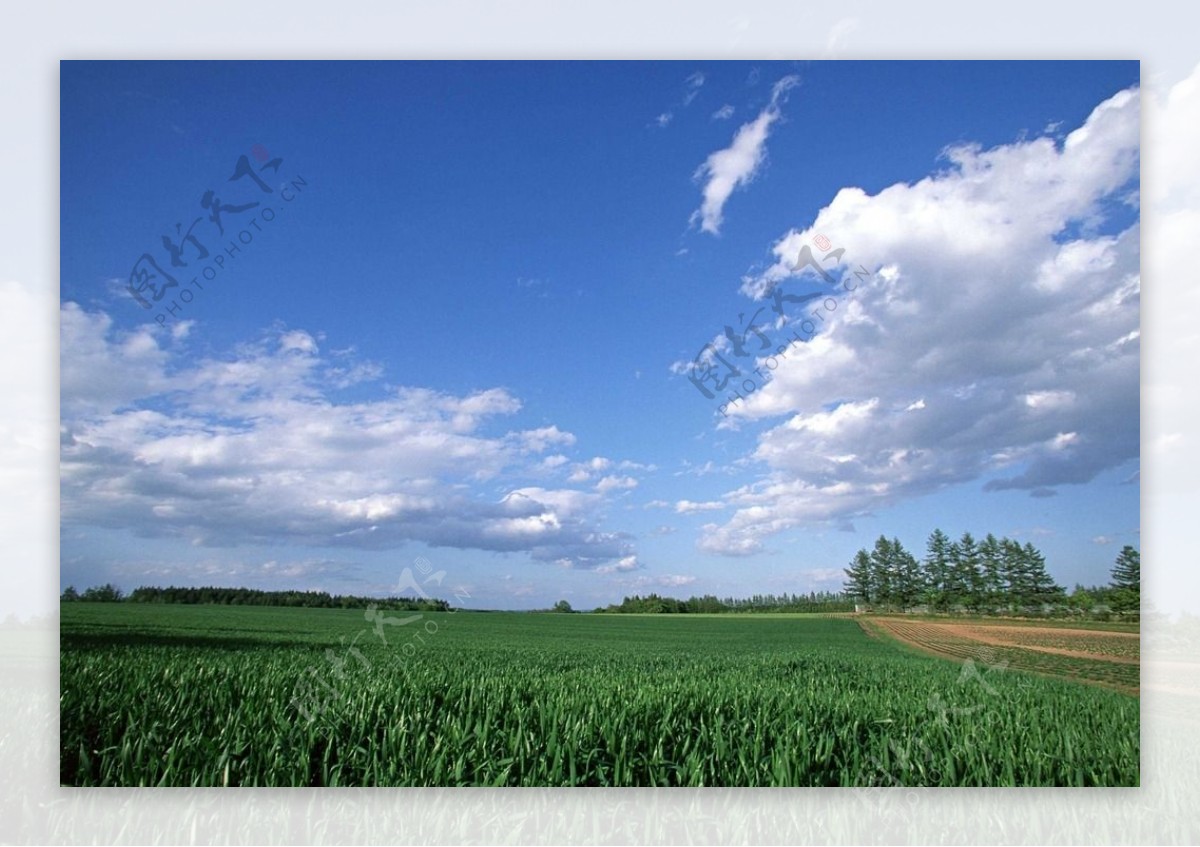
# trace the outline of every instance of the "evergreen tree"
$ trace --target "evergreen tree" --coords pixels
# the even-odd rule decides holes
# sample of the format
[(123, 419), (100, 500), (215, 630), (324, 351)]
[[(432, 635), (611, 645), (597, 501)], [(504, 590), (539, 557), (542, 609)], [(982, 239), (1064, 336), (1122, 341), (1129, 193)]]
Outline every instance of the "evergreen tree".
[(1005, 585), (1005, 594), (1006, 606), (1011, 611), (1029, 604), (1032, 593), (1027, 584), (1027, 579), (1024, 568), (1025, 559), (1023, 550), (1020, 544), (1014, 540), (1005, 537), (1001, 542), (1002, 561), (1001, 566), (1001, 575)]
[(1005, 587), (1002, 574), (1003, 568), (1003, 551), (1000, 541), (990, 532), (979, 546), (981, 589), (981, 601), (984, 608), (991, 612), (1004, 603)]
[(1138, 611), (1140, 607), (1140, 552), (1127, 544), (1118, 555), (1111, 571), (1112, 585), (1114, 589), (1112, 603), (1115, 611), (1123, 612)]
[(891, 551), (894, 563), (895, 583), (895, 599), (900, 606), (906, 609), (919, 603), (925, 592), (925, 579), (919, 562), (911, 553), (904, 548), (898, 538), (892, 538)]
[(869, 553), (864, 549), (860, 549), (845, 572), (847, 577), (843, 589), (845, 593), (865, 603), (873, 602), (875, 593), (872, 575), (872, 565)]
[(1035, 604), (1055, 604), (1064, 599), (1065, 593), (1062, 587), (1056, 584), (1052, 577), (1047, 573), (1044, 555), (1028, 542), (1022, 547), (1025, 561), (1024, 566), (1027, 577), (1031, 598)]
[(977, 610), (981, 601), (981, 579), (979, 570), (980, 558), (977, 544), (970, 532), (964, 532), (960, 540), (952, 546), (949, 588), (950, 602), (968, 607), (973, 610)]
[(941, 611), (946, 609), (949, 604), (948, 586), (951, 566), (951, 541), (941, 529), (935, 529), (928, 539), (926, 556), (924, 560), (926, 589), (925, 596), (928, 603), (936, 610)]
[(881, 535), (877, 540), (874, 548), (869, 555), (871, 566), (871, 576), (876, 595), (874, 601), (884, 605), (893, 605), (896, 601), (896, 589), (897, 575), (895, 571), (896, 562), (891, 543), (885, 536)]

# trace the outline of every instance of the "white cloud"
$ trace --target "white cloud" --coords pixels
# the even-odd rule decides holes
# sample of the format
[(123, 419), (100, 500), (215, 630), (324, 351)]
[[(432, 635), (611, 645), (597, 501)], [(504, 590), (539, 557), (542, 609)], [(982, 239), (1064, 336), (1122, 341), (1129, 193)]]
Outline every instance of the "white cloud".
[(1087, 482), (1103, 471), (1139, 457), (1139, 227), (1105, 233), (1104, 204), (1125, 195), (1138, 175), (1139, 94), (1130, 89), (1105, 101), (1060, 145), (1045, 137), (984, 150), (967, 144), (947, 150), (950, 168), (912, 184), (896, 184), (872, 196), (854, 187), (842, 189), (807, 229), (788, 232), (773, 248), (778, 261), (764, 272), (746, 279), (742, 293), (761, 299), (778, 285), (824, 286), (810, 269), (793, 269), (800, 249), (820, 233), (845, 250), (846, 267), (873, 272), (852, 295), (843, 293), (812, 341), (793, 346), (766, 385), (728, 411), (731, 422), (786, 418), (761, 434), (752, 457), (764, 470), (758, 480), (722, 498), (738, 511), (724, 525), (709, 524), (698, 546), (710, 552), (741, 556), (760, 551), (768, 537), (795, 526), (851, 518), (901, 500), (992, 474), (987, 490), (1019, 489), (1044, 497), (1062, 485)]
[(102, 312), (88, 313), (74, 303), (66, 303), (60, 311), (60, 342), (63, 353), (60, 366), (62, 414), (67, 415), (81, 412), (106, 413), (126, 406), (147, 392), (163, 390), (167, 385), (164, 369), (169, 353), (160, 347), (150, 325), (145, 325), (133, 331), (115, 331), (110, 317)]
[(773, 89), (770, 101), (754, 120), (742, 125), (735, 134), (730, 146), (712, 153), (696, 171), (695, 179), (707, 179), (702, 190), (703, 202), (692, 216), (693, 225), (698, 219), (702, 231), (718, 235), (722, 223), (724, 206), (735, 189), (746, 186), (754, 179), (766, 156), (765, 144), (772, 126), (781, 116), (780, 107), (788, 91), (799, 83), (799, 77), (789, 76), (778, 81)]
[(618, 489), (630, 489), (638, 486), (638, 480), (628, 475), (606, 474), (610, 470), (654, 472), (658, 467), (654, 465), (628, 460), (615, 461), (606, 457), (596, 456), (589, 460), (572, 464), (567, 482), (576, 483), (588, 482), (597, 477), (602, 476), (596, 485), (603, 491)]
[(711, 120), (725, 120), (731, 118), (735, 112), (735, 108), (729, 104), (725, 104), (711, 114)]
[(553, 470), (569, 462), (568, 457), (562, 454), (555, 454), (544, 458), (538, 466), (546, 470)]
[[(571, 433), (562, 431), (556, 426), (549, 426), (534, 430), (522, 431), (517, 437), (524, 448), (532, 452), (543, 452), (551, 447), (573, 446), (577, 438)], [(551, 466), (563, 463), (555, 460)], [(567, 457), (558, 456), (564, 463)]]
[(642, 569), (645, 567), (634, 554), (622, 558), (611, 564), (601, 566), (595, 569), (598, 574), (622, 573)]
[(674, 507), (677, 514), (686, 514), (704, 511), (708, 511), (719, 510), (725, 508), (725, 504), (718, 501), (711, 501), (697, 502), (684, 499), (677, 502)]
[(642, 463), (629, 460), (623, 460), (616, 466), (621, 470), (637, 470), (651, 472), (657, 470), (657, 465)]
[(298, 330), (284, 333), (279, 340), (279, 349), (283, 351), (297, 351), (309, 354), (314, 354), (318, 352), (318, 348), (315, 339), (306, 332)]
[[(521, 410), (520, 400), (496, 387), (459, 396), (413, 387), (377, 392), (377, 398), (340, 402), (331, 395), (353, 372), (366, 383), (377, 379), (341, 354), (322, 355), (313, 335), (297, 330), (273, 333), (220, 357), (192, 358), (169, 333), (144, 328), (130, 332), (116, 331), (108, 317), (67, 302), (61, 309), (63, 390), (61, 442), (61, 507), (64, 526), (122, 528), (146, 537), (172, 537), (208, 547), (281, 543), (385, 549), (413, 540), (437, 546), (523, 552), (543, 562), (566, 558), (577, 567), (593, 567), (633, 554), (628, 536), (597, 529), (601, 493), (513, 486), (498, 502), (472, 493), (481, 479), (507, 482), (567, 464), (566, 456), (537, 457), (550, 448), (573, 445), (576, 438), (552, 425), (536, 429), (492, 432), (500, 419)], [(597, 457), (586, 468), (607, 468), (610, 460)], [(599, 490), (628, 487), (623, 478)]]
[(674, 476), (691, 475), (700, 477), (723, 471), (728, 472), (730, 468), (723, 468), (715, 464), (712, 460), (708, 460), (702, 465), (694, 465), (687, 460), (683, 460), (684, 469), (674, 472)]
[[(705, 74), (699, 70), (689, 75), (684, 81), (684, 90), (680, 100), (676, 104), (675, 108), (686, 109), (698, 95), (706, 79)], [(664, 128), (670, 124), (675, 115), (674, 107), (661, 113), (655, 118), (655, 122), (659, 128)]]
[(638, 487), (638, 481), (632, 477), (616, 475), (608, 475), (599, 480), (595, 486), (597, 491), (604, 493), (615, 490), (629, 490)]
[(1066, 390), (1047, 390), (1030, 392), (1024, 395), (1024, 402), (1030, 408), (1035, 410), (1040, 409), (1054, 410), (1070, 404), (1075, 398), (1073, 392)]

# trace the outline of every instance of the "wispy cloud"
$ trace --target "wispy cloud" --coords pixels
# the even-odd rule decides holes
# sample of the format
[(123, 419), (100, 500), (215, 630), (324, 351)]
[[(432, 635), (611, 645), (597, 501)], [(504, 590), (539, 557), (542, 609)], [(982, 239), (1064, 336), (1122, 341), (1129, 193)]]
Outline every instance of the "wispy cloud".
[(684, 87), (682, 95), (675, 105), (661, 113), (654, 119), (654, 123), (661, 129), (667, 127), (673, 120), (677, 110), (686, 109), (697, 97), (706, 80), (705, 74), (700, 71), (695, 71), (684, 80)]
[(684, 499), (677, 502), (674, 507), (676, 513), (681, 514), (687, 514), (705, 511), (713, 511), (722, 509), (726, 507), (724, 503), (719, 501), (704, 501), (698, 502)]
[(697, 170), (694, 176), (696, 180), (706, 180), (702, 192), (702, 204), (692, 215), (691, 224), (699, 223), (701, 230), (715, 235), (719, 233), (723, 218), (723, 208), (735, 189), (748, 185), (754, 178), (765, 160), (766, 152), (765, 146), (772, 127), (781, 117), (780, 107), (786, 98), (787, 92), (799, 84), (799, 77), (793, 75), (782, 78), (774, 85), (769, 103), (754, 120), (742, 125), (735, 134), (730, 145), (711, 154)]

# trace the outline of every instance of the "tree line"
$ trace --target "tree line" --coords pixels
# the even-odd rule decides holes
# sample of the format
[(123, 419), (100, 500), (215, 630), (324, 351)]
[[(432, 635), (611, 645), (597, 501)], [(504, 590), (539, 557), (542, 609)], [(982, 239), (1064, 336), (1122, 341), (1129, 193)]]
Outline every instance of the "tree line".
[(90, 588), (80, 593), (71, 585), (63, 591), (60, 599), (64, 602), (121, 602), (195, 605), (200, 604), (301, 607), (311, 608), (360, 609), (372, 606), (382, 610), (403, 611), (449, 611), (449, 602), (439, 599), (395, 597), (382, 598), (348, 595), (332, 595), (326, 592), (310, 591), (271, 591), (243, 588), (207, 587), (139, 587), (126, 597), (119, 588), (109, 584)]
[(872, 549), (860, 549), (846, 569), (845, 593), (861, 603), (875, 607), (900, 610), (921, 606), (939, 612), (961, 609), (974, 613), (1003, 614), (1038, 612), (1060, 608), (1088, 611), (1102, 603), (1117, 612), (1136, 612), (1140, 605), (1140, 554), (1132, 546), (1123, 547), (1112, 570), (1112, 584), (1104, 588), (1084, 588), (1078, 585), (1070, 596), (1048, 573), (1044, 555), (1034, 545), (989, 534), (979, 542), (967, 531), (958, 540), (951, 540), (942, 530), (935, 529), (928, 540), (924, 557), (918, 560), (895, 538), (879, 537)]
[(680, 614), (693, 613), (771, 612), (835, 612), (854, 611), (855, 600), (844, 593), (824, 592), (811, 592), (807, 594), (757, 594), (747, 598), (726, 598), (720, 599), (713, 595), (693, 596), (685, 600), (651, 594), (644, 596), (637, 595), (624, 597), (621, 603), (594, 610), (600, 613)]

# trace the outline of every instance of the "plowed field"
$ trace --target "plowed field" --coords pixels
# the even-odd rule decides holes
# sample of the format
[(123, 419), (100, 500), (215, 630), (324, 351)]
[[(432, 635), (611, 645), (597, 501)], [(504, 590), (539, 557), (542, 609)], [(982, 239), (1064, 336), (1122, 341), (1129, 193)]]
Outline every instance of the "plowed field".
[(1078, 681), (1112, 687), (1135, 694), (1139, 687), (1140, 642), (1138, 634), (1100, 631), (948, 622), (944, 623), (900, 618), (868, 618), (861, 621), (866, 630), (889, 636), (921, 651), (957, 660), (971, 659), (986, 665), (1073, 679)]

